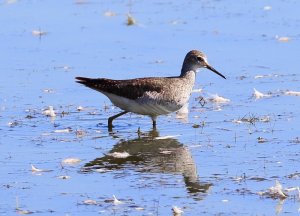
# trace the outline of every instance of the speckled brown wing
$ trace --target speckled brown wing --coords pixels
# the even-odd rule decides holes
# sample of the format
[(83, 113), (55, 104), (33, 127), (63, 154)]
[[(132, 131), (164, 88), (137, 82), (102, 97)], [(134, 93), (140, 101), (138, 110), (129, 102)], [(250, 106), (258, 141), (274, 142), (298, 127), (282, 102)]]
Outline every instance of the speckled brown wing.
[(78, 83), (82, 84), (97, 91), (111, 93), (120, 96), (135, 100), (136, 99), (143, 96), (144, 93), (148, 91), (160, 93), (162, 90), (164, 85), (163, 84), (162, 78), (143, 78), (124, 80), (114, 80), (102, 78), (96, 79), (81, 77), (76, 77)]

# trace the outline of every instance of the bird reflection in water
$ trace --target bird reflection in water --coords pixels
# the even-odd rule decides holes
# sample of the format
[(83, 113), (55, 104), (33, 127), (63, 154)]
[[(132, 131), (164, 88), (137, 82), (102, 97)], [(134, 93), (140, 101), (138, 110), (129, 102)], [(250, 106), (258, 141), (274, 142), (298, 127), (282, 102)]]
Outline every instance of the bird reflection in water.
[[(212, 185), (211, 183), (201, 183), (198, 178), (196, 166), (191, 154), (190, 150), (174, 138), (168, 138), (160, 139), (157, 130), (153, 130), (145, 134), (138, 133), (138, 138), (126, 141), (119, 141), (108, 154), (105, 155), (85, 164), (81, 171), (84, 172), (89, 172), (97, 169), (110, 170), (126, 169), (128, 166), (132, 167), (140, 172), (158, 173), (179, 174), (183, 176), (187, 191), (192, 194), (199, 193), (206, 193)], [(111, 154), (116, 152), (125, 152), (129, 153), (129, 156), (124, 158), (117, 158), (112, 156)]]

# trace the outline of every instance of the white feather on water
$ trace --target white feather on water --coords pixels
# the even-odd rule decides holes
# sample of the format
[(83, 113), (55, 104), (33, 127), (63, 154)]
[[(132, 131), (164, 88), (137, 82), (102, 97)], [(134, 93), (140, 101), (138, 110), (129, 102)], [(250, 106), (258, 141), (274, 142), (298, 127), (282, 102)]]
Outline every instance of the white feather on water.
[(287, 91), (286, 90), (285, 95), (296, 96), (300, 96), (300, 92), (294, 91)]
[(118, 205), (123, 204), (123, 202), (117, 199), (115, 195), (113, 195), (114, 201), (113, 200), (114, 205)]
[(172, 210), (174, 216), (179, 216), (183, 214), (181, 213), (185, 212), (180, 208), (176, 206), (174, 206), (173, 205)]
[(55, 117), (56, 116), (55, 112), (53, 108), (53, 106), (49, 106), (48, 109), (44, 110), (42, 113), (47, 116), (51, 117)]
[(269, 97), (272, 95), (268, 94), (265, 94), (261, 92), (260, 92), (254, 88), (253, 98), (254, 97), (256, 99), (260, 99), (265, 97)]
[(211, 102), (216, 103), (229, 103), (230, 101), (231, 100), (220, 96), (218, 94), (214, 94), (216, 95), (213, 95), (209, 98), (207, 99)]

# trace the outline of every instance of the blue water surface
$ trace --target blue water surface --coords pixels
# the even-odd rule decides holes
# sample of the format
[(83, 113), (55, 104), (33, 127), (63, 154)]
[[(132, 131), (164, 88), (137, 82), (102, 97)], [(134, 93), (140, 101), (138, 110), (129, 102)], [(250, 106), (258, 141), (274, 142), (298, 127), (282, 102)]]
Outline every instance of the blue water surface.
[[(300, 1), (232, 1), (205, 0), (201, 1), (84, 1), (33, 1), (1, 0), (0, 5), (0, 59), (0, 133), (0, 195), (0, 215), (8, 215), (30, 213), (44, 215), (172, 215), (172, 206), (178, 206), (184, 211), (184, 215), (297, 215), (299, 207), (299, 198), (296, 191), (290, 192), (286, 199), (261, 195), (278, 181), (286, 188), (299, 187), (300, 117), (299, 96), (286, 95), (287, 91), (300, 91), (299, 78)], [(188, 117), (184, 120), (177, 119), (175, 114), (158, 117), (158, 130), (153, 132), (150, 118), (132, 114), (125, 115), (116, 120), (113, 133), (108, 133), (106, 125), (107, 118), (119, 112), (104, 95), (76, 84), (74, 78), (78, 76), (126, 79), (138, 77), (167, 76), (179, 75), (183, 59), (187, 51), (197, 49), (206, 53), (211, 64), (226, 76), (224, 80), (204, 69), (197, 74), (195, 89), (202, 89), (201, 93), (195, 91), (190, 100)], [(218, 104), (208, 101), (215, 93), (230, 100), (229, 104)], [(57, 114), (55, 118), (46, 117), (42, 112), (52, 105)], [(109, 155), (115, 152), (128, 152), (130, 156), (119, 160)], [(259, 99), (253, 97), (254, 88), (272, 96)], [(80, 163), (68, 165), (62, 162), (69, 158), (81, 159)], [(126, 25), (128, 13), (136, 20), (135, 25)], [(31, 165), (48, 172), (31, 172)], [(113, 194), (123, 203), (116, 205), (113, 201)], [(199, 96), (206, 99), (205, 106), (200, 105)], [(38, 36), (34, 31), (45, 32)], [(59, 131), (69, 129), (68, 133)], [(160, 135), (165, 139), (156, 139)]]

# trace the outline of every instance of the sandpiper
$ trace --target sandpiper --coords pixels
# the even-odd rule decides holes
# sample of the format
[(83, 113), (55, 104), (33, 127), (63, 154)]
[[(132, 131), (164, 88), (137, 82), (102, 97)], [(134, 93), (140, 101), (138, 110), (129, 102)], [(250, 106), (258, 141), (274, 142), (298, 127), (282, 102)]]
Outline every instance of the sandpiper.
[(156, 126), (156, 122), (157, 116), (171, 113), (177, 111), (187, 103), (190, 97), (195, 81), (196, 71), (201, 68), (207, 68), (225, 79), (225, 76), (209, 65), (205, 54), (196, 50), (189, 51), (184, 59), (180, 75), (172, 77), (151, 77), (121, 80), (115, 80), (103, 78), (95, 78), (97, 79), (82, 77), (76, 77), (77, 82), (102, 93), (108, 97), (114, 105), (125, 111), (108, 118), (108, 126), (111, 130), (113, 120), (129, 112), (144, 115), (149, 115), (152, 119), (154, 129)]

